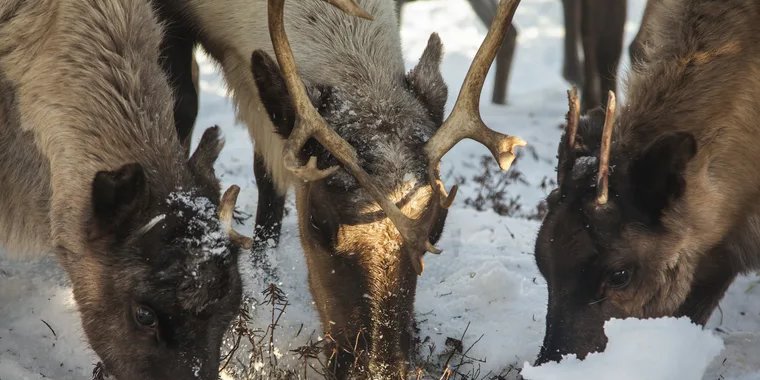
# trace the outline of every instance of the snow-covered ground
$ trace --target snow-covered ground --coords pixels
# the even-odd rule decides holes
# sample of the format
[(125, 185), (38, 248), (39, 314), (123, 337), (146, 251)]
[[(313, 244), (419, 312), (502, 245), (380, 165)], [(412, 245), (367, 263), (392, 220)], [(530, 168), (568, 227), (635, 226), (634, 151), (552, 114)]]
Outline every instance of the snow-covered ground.
[(619, 380), (636, 380), (640, 379), (657, 380), (684, 379), (699, 379), (704, 373), (711, 360), (724, 349), (723, 342), (713, 333), (694, 324), (687, 318), (661, 318), (644, 320), (632, 319), (613, 319), (605, 323), (605, 332), (609, 340), (604, 352), (590, 354), (582, 361), (571, 354), (559, 363), (550, 362), (538, 367), (533, 367), (527, 362), (521, 373), (528, 380), (604, 380), (612, 378)]
[[(554, 157), (566, 106), (566, 84), (560, 76), (563, 34), (560, 0), (524, 0), (515, 18), (520, 34), (510, 86), (510, 104), (504, 107), (489, 105), (491, 81), (486, 82), (482, 113), (489, 126), (523, 137), (531, 146), (513, 168), (523, 174), (506, 187), (504, 202), (522, 206), (512, 210), (515, 217), (499, 216), (488, 207), (488, 211), (475, 211), (466, 200), (475, 200), (482, 188), (471, 179), (482, 172), (481, 157), (488, 152), (476, 143), (463, 142), (444, 158), (443, 173), (450, 173), (447, 183), (464, 178), (458, 199), (450, 212), (444, 234), (438, 245), (446, 251), (440, 256), (427, 256), (425, 272), (418, 285), (416, 307), (423, 359), (438, 361), (448, 338), (462, 339), (465, 350), (471, 346), (460, 372), (514, 379), (523, 363), (535, 360), (543, 337), (546, 296), (545, 283), (537, 271), (532, 254), (538, 221), (528, 219), (552, 185), (541, 186), (554, 177)], [(97, 358), (87, 346), (65, 276), (52, 257), (35, 263), (15, 263), (0, 257), (0, 380), (87, 379)], [(464, 0), (422, 0), (405, 6), (402, 34), (407, 65), (411, 67), (419, 57), (431, 32), (439, 32), (447, 50), (442, 69), (451, 89), (450, 106), (485, 30)], [(760, 380), (760, 288), (757, 277), (742, 277), (733, 285), (708, 325), (725, 344), (724, 350), (711, 362), (704, 379)], [(269, 255), (278, 273), (279, 285), (288, 295), (289, 304), (275, 331), (275, 343), (284, 363), (295, 360), (289, 351), (319, 337), (320, 328), (306, 282), (306, 268), (298, 237), (293, 205), (290, 201), (281, 246)], [(243, 189), (238, 205), (246, 212), (256, 212), (256, 191), (252, 173), (252, 147), (245, 129), (235, 123), (231, 104), (214, 64), (201, 56), (201, 104), (196, 140), (203, 127), (217, 124), (223, 127), (227, 144), (216, 167), (225, 184), (239, 184)], [(645, 0), (629, 0), (629, 18), (626, 37), (629, 42), (636, 32)], [(248, 292), (261, 301), (264, 281), (250, 270)], [(252, 324), (263, 329), (269, 322), (270, 314), (254, 311)], [(672, 366), (681, 366), (699, 358), (681, 355), (672, 357)], [(625, 346), (639, 343), (621, 336), (622, 350), (633, 355), (638, 351)], [(674, 339), (688, 338), (687, 332), (675, 335)], [(625, 57), (621, 70), (628, 64)]]

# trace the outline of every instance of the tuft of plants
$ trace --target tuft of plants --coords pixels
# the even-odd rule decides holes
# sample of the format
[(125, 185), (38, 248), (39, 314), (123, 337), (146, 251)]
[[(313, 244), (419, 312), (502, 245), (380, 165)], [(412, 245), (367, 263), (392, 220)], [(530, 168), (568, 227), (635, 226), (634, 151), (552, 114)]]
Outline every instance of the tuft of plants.
[[(284, 314), (289, 304), (285, 294), (276, 284), (272, 283), (263, 291), (264, 299), (260, 304), (249, 298), (244, 300), (238, 315), (233, 321), (223, 343), (223, 353), (221, 361), (220, 374), (223, 379), (248, 380), (286, 380), (298, 378), (295, 372), (280, 365), (280, 359), (282, 355), (277, 349), (274, 344), (279, 322)], [(264, 330), (253, 326), (250, 312), (257, 306), (266, 306), (270, 314), (270, 322)]]
[[(516, 159), (509, 171), (503, 173), (489, 156), (481, 156), (477, 167), (479, 171), (468, 180), (475, 185), (475, 192), (473, 196), (468, 197), (464, 200), (465, 206), (480, 211), (492, 210), (500, 216), (520, 217), (532, 220), (542, 220), (547, 211), (546, 204), (543, 200), (533, 207), (526, 209), (520, 195), (510, 195), (509, 188), (517, 184), (527, 186), (532, 186), (519, 167), (520, 158), (524, 156), (520, 150), (517, 155)], [(545, 176), (537, 186), (545, 193), (556, 186), (556, 180)], [(463, 177), (459, 177), (456, 182), (461, 185), (469, 181)], [(533, 152), (533, 158), (538, 160), (537, 154)]]

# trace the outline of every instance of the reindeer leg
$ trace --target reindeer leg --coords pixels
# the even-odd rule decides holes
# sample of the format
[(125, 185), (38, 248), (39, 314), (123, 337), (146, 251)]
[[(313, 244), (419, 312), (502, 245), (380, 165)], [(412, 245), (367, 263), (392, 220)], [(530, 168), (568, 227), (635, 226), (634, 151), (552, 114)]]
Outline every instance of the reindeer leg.
[(191, 137), (198, 110), (198, 98), (197, 77), (194, 81), (193, 69), (195, 64), (193, 53), (195, 41), (188, 37), (189, 33), (184, 33), (179, 26), (174, 27), (170, 25), (161, 44), (161, 56), (160, 63), (174, 92), (174, 120), (179, 140), (189, 157)]
[(627, 10), (626, 0), (617, 0), (613, 1), (605, 0), (606, 8), (603, 8), (606, 16), (601, 18), (602, 22), (599, 29), (598, 41), (596, 59), (597, 57), (597, 68), (599, 72), (600, 90), (602, 94), (612, 91), (616, 93), (617, 85), (617, 74), (619, 62), (623, 51), (624, 28)]
[(579, 50), (578, 38), (579, 40), (581, 17), (581, 0), (563, 0), (564, 24), (565, 29), (564, 50), (564, 56), (562, 73), (564, 78), (569, 82), (577, 86), (581, 86), (584, 81), (583, 74), (580, 67), (580, 62), (578, 48)]
[(605, 31), (601, 30), (602, 20), (596, 17), (586, 17), (587, 15), (594, 16), (591, 12), (596, 11), (602, 12), (596, 7), (600, 6), (604, 8), (603, 2), (610, 0), (583, 0), (581, 14), (581, 29), (582, 43), (584, 55), (584, 82), (582, 87), (581, 104), (581, 110), (584, 112), (602, 105), (602, 94), (598, 54), (598, 47), (601, 35)]
[[(511, 69), (518, 32), (513, 23), (509, 28), (503, 43), (496, 57), (496, 63), (493, 94), (492, 101), (497, 104), (506, 104), (508, 92), (507, 90)], [(486, 27), (490, 26), (496, 13), (498, 3), (491, 0), (469, 0), (471, 6), (476, 14)]]
[(494, 82), (494, 88), (492, 100), (494, 104), (506, 104), (508, 96), (508, 85), (513, 59), (514, 51), (516, 47), (516, 40), (518, 33), (513, 23), (507, 32), (506, 37), (502, 45), (496, 58), (496, 68)]
[(275, 246), (279, 244), (283, 216), (284, 210), (285, 196), (278, 193), (264, 163), (263, 157), (256, 151), (254, 154), (254, 173), (259, 194), (258, 199), (254, 231), (254, 251), (261, 251), (262, 252), (271, 246)]

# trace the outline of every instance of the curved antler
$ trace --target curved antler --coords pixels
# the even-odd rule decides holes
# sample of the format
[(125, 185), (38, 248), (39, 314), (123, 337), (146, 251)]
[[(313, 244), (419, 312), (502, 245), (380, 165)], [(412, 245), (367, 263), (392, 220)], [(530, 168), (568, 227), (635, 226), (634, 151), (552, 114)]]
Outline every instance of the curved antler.
[[(490, 67), (504, 39), (520, 0), (501, 0), (494, 18), (485, 39), (477, 52), (469, 69), (452, 112), (443, 124), (425, 145), (429, 163), (428, 174), (432, 183), (436, 177), (438, 164), (444, 155), (461, 140), (468, 138), (478, 141), (489, 149), (502, 170), (508, 170), (515, 157), (514, 147), (525, 146), (526, 142), (518, 137), (505, 135), (488, 128), (482, 120), (479, 110), (480, 96), (484, 82)], [(446, 198), (444, 191), (442, 199)]]
[(240, 190), (240, 188), (236, 185), (232, 185), (226, 190), (221, 199), (218, 212), (218, 216), (223, 227), (228, 234), (233, 243), (244, 249), (251, 249), (253, 245), (253, 240), (239, 233), (232, 228), (233, 214), (235, 206)]
[(597, 182), (597, 196), (596, 201), (597, 205), (605, 205), (608, 201), (608, 185), (609, 167), (612, 133), (615, 121), (616, 103), (616, 98), (614, 92), (609, 91), (604, 125), (599, 157), (599, 166)]
[(341, 10), (345, 13), (350, 15), (368, 20), (373, 20), (373, 17), (356, 3), (355, 0), (322, 0), (332, 5)]
[[(339, 161), (347, 171), (353, 175), (361, 186), (380, 206), (386, 215), (397, 228), (404, 242), (404, 246), (417, 273), (421, 274), (423, 268), (419, 259), (424, 252), (438, 253), (442, 252), (429, 242), (429, 231), (423, 224), (404, 215), (394, 202), (387, 198), (378, 183), (371, 178), (361, 167), (355, 149), (329, 127), (313, 106), (299, 77), (290, 45), (284, 27), (284, 0), (269, 0), (268, 12), (270, 33), (276, 57), (284, 77), (288, 91), (292, 98), (296, 113), (296, 121), (295, 126), (285, 145), (284, 152), (284, 165), (305, 182), (321, 180), (338, 170), (337, 166), (321, 170), (316, 167), (316, 158), (311, 157), (305, 167), (298, 161), (298, 155), (308, 139), (313, 137)], [(354, 2), (349, 0), (323, 0), (333, 4)]]
[[(355, 149), (329, 127), (313, 106), (298, 75), (293, 55), (284, 27), (284, 0), (269, 0), (268, 12), (270, 33), (276, 57), (294, 104), (296, 115), (295, 126), (284, 147), (284, 165), (305, 182), (314, 181), (326, 178), (337, 170), (336, 166), (321, 170), (316, 167), (316, 158), (312, 157), (304, 167), (299, 161), (297, 156), (309, 138), (314, 138), (338, 160), (348, 172), (352, 174), (360, 185), (378, 204), (398, 230), (404, 242), (404, 247), (416, 272), (421, 275), (423, 268), (422, 257), (425, 252), (441, 253), (429, 240), (429, 226), (422, 220), (425, 216), (415, 220), (404, 215), (394, 202), (387, 198), (379, 185), (360, 167)], [(506, 170), (514, 159), (514, 147), (526, 145), (523, 140), (496, 132), (486, 127), (479, 116), (479, 96), (489, 68), (502, 42), (519, 0), (503, 0), (500, 4), (494, 21), (483, 44), (479, 50), (468, 73), (453, 112), (433, 137), (426, 144), (425, 149), (428, 157), (430, 184), (442, 208), (450, 207), (458, 190), (455, 186), (449, 195), (436, 175), (439, 162), (443, 155), (461, 139), (472, 138), (489, 147), (502, 168)], [(350, 14), (363, 15), (353, 0), (325, 0)]]

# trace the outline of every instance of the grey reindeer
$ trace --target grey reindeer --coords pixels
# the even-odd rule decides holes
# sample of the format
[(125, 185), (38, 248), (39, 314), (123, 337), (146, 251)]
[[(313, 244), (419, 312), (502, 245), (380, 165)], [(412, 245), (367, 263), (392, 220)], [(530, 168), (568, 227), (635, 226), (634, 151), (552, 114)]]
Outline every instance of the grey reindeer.
[(484, 79), (502, 41), (519, 1), (502, 1), (496, 19), (471, 66), (451, 115), (444, 121), (444, 104), (448, 93), (439, 69), (442, 53), (441, 40), (433, 33), (418, 65), (405, 74), (398, 36), (393, 2), (374, 0), (343, 2), (341, 9), (372, 21), (349, 16), (318, 2), (270, 0), (268, 18), (277, 64), (262, 49), (253, 52), (252, 69), (261, 99), (279, 134), (287, 139), (281, 160), (299, 179), (296, 189), (299, 228), (309, 270), (309, 285), (326, 334), (332, 338), (330, 369), (336, 378), (406, 379), (413, 364), (413, 308), (417, 278), (423, 269), (422, 257), (425, 252), (440, 253), (433, 245), (441, 236), (447, 212), (457, 190), (447, 192), (440, 178), (439, 165), (442, 156), (463, 138), (472, 138), (487, 146), (505, 171), (514, 159), (514, 148), (526, 144), (521, 139), (497, 133), (484, 125), (477, 110)]
[(141, 0), (9, 0), (0, 5), (0, 245), (15, 257), (32, 258), (53, 251), (70, 278), (86, 337), (111, 374), (120, 379), (190, 379), (217, 380), (221, 339), (241, 302), (241, 285), (236, 256), (252, 242), (231, 229), (231, 219), (238, 188), (232, 186), (220, 201), (220, 186), (212, 167), (222, 147), (218, 128), (207, 129), (196, 152), (187, 160), (174, 130), (171, 90), (158, 62), (162, 30), (149, 3)]

